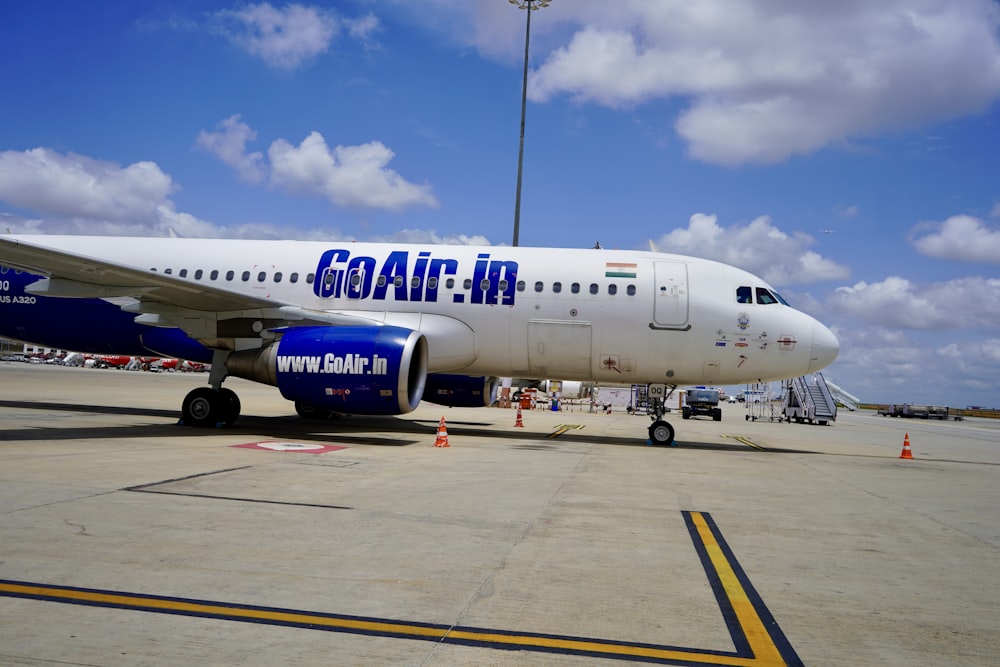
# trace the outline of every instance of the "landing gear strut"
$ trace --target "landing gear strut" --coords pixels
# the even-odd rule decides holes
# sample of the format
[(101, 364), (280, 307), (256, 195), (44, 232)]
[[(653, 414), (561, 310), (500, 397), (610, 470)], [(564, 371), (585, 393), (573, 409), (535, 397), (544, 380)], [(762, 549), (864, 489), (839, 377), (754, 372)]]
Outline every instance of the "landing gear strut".
[(182, 404), (181, 413), (181, 425), (201, 427), (226, 426), (233, 424), (240, 414), (241, 404), (235, 392), (220, 385), (227, 375), (225, 361), (230, 352), (216, 349), (213, 353), (212, 368), (209, 378), (210, 386), (197, 388), (188, 393)]
[(675, 384), (670, 386), (668, 393), (666, 385), (649, 385), (648, 398), (652, 412), (651, 417), (653, 421), (648, 430), (649, 439), (652, 444), (664, 446), (673, 446), (675, 433), (673, 426), (661, 418), (666, 412), (665, 402), (673, 393), (676, 388)]

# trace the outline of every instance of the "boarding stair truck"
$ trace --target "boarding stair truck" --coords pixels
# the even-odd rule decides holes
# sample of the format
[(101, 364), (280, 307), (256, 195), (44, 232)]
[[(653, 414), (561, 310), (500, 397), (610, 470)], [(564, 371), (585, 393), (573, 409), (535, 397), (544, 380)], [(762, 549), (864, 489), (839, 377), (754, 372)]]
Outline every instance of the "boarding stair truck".
[(684, 395), (684, 404), (682, 407), (682, 418), (686, 420), (694, 416), (710, 416), (715, 421), (721, 421), (722, 417), (722, 412), (719, 406), (719, 391), (716, 389), (696, 388), (687, 389)]
[(853, 412), (857, 410), (861, 401), (858, 397), (848, 392), (831, 381), (826, 379), (827, 385), (837, 404)]
[(787, 380), (783, 409), (786, 422), (794, 421), (798, 423), (809, 422), (824, 425), (836, 420), (837, 412), (837, 404), (822, 374), (818, 372), (810, 376), (804, 376)]

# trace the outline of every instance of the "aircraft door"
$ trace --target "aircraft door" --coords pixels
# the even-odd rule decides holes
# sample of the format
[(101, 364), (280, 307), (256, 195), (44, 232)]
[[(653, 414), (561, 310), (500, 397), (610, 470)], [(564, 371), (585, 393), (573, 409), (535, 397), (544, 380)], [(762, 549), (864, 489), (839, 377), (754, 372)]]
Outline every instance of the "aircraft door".
[(592, 330), (589, 324), (566, 322), (541, 322), (533, 321), (528, 324), (528, 360), (530, 371), (542, 377), (558, 377), (562, 378), (589, 377), (591, 373)]
[(654, 269), (655, 290), (653, 316), (654, 326), (666, 328), (687, 328), (689, 315), (687, 264), (682, 262), (666, 261), (655, 261)]

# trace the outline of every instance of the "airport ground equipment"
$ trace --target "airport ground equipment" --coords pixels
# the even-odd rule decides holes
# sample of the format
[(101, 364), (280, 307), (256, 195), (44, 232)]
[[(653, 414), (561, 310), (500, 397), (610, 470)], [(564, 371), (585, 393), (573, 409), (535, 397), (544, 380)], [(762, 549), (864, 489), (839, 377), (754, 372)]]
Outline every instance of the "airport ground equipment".
[(948, 407), (937, 406), (910, 404), (891, 404), (878, 410), (878, 414), (884, 416), (907, 418), (913, 418), (945, 420), (948, 416)]
[(746, 420), (751, 421), (763, 420), (772, 421), (782, 421), (784, 417), (781, 407), (771, 388), (771, 383), (755, 383), (747, 385), (744, 391), (744, 402), (747, 409)]
[(786, 421), (800, 423), (816, 423), (820, 425), (825, 425), (836, 420), (837, 412), (837, 404), (826, 382), (821, 373), (814, 373), (813, 375), (797, 377), (786, 382), (783, 406), (783, 414)]
[(845, 390), (831, 381), (827, 379), (826, 384), (838, 405), (842, 406), (853, 412), (857, 410), (861, 402), (859, 398)]
[(705, 416), (710, 417), (715, 421), (721, 421), (722, 417), (722, 412), (718, 405), (719, 403), (719, 393), (717, 389), (696, 388), (686, 389), (684, 404), (682, 407), (682, 418), (686, 420), (694, 416)]

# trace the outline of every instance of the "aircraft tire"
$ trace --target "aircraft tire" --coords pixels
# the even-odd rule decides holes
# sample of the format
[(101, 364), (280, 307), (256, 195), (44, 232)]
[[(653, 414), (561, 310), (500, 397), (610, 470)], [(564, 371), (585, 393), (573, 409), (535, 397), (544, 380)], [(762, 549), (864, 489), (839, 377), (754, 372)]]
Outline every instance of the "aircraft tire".
[(220, 421), (227, 425), (232, 425), (240, 415), (241, 409), (241, 403), (237, 395), (234, 391), (227, 388), (220, 388), (217, 398), (221, 408)]
[(219, 394), (209, 387), (199, 387), (188, 393), (182, 404), (182, 423), (188, 426), (203, 427), (214, 426), (219, 421), (223, 403), (220, 399)]
[(655, 445), (666, 446), (672, 446), (674, 441), (674, 429), (667, 421), (654, 421), (650, 426), (648, 432), (650, 441)]

